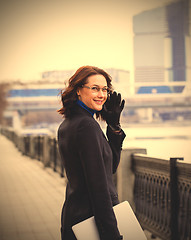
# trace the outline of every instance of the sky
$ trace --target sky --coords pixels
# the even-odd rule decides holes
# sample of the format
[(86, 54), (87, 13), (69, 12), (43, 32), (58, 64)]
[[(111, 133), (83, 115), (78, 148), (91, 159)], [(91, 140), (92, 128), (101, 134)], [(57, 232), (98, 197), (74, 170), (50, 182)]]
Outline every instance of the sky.
[(0, 81), (15, 80), (30, 81), (41, 79), (41, 73), (45, 71), (62, 70), (74, 70), (84, 65), (93, 65), (102, 68), (116, 68), (130, 71), (130, 76), (133, 76), (133, 29), (132, 20), (133, 16), (143, 11), (162, 6), (175, 0), (91, 0), (0, 0), (0, 29), (1, 33), (0, 44)]

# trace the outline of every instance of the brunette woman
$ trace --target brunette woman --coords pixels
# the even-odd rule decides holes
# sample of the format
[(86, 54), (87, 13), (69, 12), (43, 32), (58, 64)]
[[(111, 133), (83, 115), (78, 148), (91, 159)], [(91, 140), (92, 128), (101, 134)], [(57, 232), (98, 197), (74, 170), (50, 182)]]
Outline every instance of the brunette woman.
[[(115, 216), (113, 210), (113, 206), (119, 203), (118, 196), (112, 178), (113, 173), (115, 173), (119, 164), (122, 145), (125, 135), (120, 126), (120, 114), (124, 107), (124, 100), (121, 101), (121, 95), (112, 91), (111, 78), (105, 71), (99, 68), (90, 66), (85, 66), (78, 69), (74, 75), (69, 80), (69, 85), (61, 92), (62, 103), (62, 107), (58, 112), (64, 116), (64, 120), (60, 126), (58, 132), (58, 141), (60, 154), (66, 173), (68, 182), (66, 189), (66, 196), (62, 211), (61, 222), (61, 230), (62, 240), (76, 240), (75, 236), (72, 230), (72, 226), (94, 215), (95, 220), (101, 240), (114, 240), (123, 239), (118, 230)], [(106, 121), (107, 125), (106, 137), (100, 127), (99, 123), (95, 120), (94, 115), (98, 118)]]

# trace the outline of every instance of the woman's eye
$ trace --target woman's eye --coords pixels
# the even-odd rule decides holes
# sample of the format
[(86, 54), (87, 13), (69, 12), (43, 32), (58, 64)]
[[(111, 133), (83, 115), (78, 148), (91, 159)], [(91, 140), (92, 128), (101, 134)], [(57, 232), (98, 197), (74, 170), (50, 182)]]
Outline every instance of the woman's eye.
[(98, 88), (99, 87), (92, 87), (92, 90), (95, 91), (99, 91)]

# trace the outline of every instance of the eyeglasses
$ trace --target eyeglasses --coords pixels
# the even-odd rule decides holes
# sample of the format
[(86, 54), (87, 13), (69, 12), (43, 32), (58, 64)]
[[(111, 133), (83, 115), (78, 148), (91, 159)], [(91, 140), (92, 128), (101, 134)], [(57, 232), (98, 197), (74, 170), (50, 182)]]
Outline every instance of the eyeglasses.
[(104, 94), (109, 94), (110, 92), (111, 91), (107, 88), (109, 87), (105, 87), (101, 88), (97, 86), (93, 86), (93, 87), (82, 85), (82, 88), (86, 88), (91, 90), (93, 94), (94, 93), (98, 93), (101, 89)]

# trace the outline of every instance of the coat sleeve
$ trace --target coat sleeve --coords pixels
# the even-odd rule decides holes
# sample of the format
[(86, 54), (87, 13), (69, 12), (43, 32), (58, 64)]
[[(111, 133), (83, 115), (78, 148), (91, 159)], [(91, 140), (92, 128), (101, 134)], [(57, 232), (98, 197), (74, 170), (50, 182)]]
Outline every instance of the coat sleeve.
[(119, 134), (114, 133), (110, 128), (108, 125), (106, 132), (109, 144), (112, 150), (113, 156), (113, 173), (115, 173), (119, 164), (120, 160), (121, 152), (122, 148), (122, 144), (125, 137), (126, 136), (124, 132), (123, 133), (123, 129)]
[(96, 121), (90, 121), (83, 126), (83, 123), (77, 133), (78, 148), (80, 160), (82, 164), (88, 191), (90, 198), (97, 227), (100, 235), (100, 240), (115, 240), (122, 239), (118, 230), (117, 225), (116, 219), (113, 210), (113, 208), (109, 191), (103, 156), (103, 147), (102, 142), (103, 136), (101, 131), (97, 125)]

